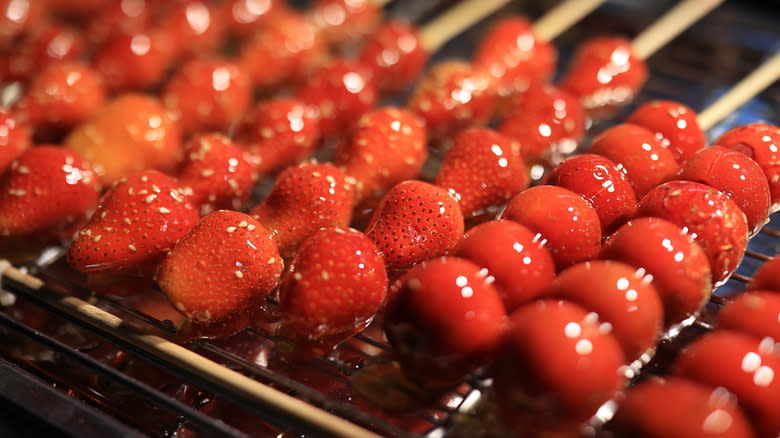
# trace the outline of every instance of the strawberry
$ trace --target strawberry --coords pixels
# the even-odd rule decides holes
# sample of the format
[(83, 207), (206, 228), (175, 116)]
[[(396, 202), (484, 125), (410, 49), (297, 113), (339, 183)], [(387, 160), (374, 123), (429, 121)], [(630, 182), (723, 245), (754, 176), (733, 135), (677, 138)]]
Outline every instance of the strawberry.
[(6, 109), (0, 108), (0, 176), (2, 176), (14, 160), (26, 150), (32, 143), (29, 126), (25, 123), (21, 122), (15, 115)]
[(81, 125), (71, 132), (65, 141), (65, 146), (80, 154), (93, 164), (104, 186), (138, 171), (150, 168), (168, 172), (173, 170), (180, 158), (181, 134), (178, 123), (171, 119), (159, 100), (154, 97), (131, 93), (118, 96), (111, 101), (90, 121)]
[(172, 59), (169, 49), (159, 33), (141, 31), (131, 34), (118, 34), (110, 39), (98, 49), (92, 60), (92, 65), (103, 77), (109, 90), (114, 92), (135, 91), (142, 91), (156, 85), (162, 78)]
[(463, 217), (456, 194), (452, 191), (417, 180), (409, 180), (396, 185), (384, 196), (373, 213), (365, 232), (377, 246), (385, 259), (385, 263), (389, 271), (407, 269), (425, 260), (445, 255), (455, 246), (463, 235), (464, 227)]
[(253, 186), (257, 179), (256, 166), (256, 160), (246, 151), (221, 134), (212, 133), (199, 135), (192, 138), (185, 148), (184, 159), (178, 172), (178, 176), (181, 187), (190, 188), (193, 196), (190, 202), (199, 207), (202, 214), (206, 214), (217, 209), (226, 208), (236, 210), (244, 208), (248, 201)]
[(218, 210), (204, 217), (181, 239), (165, 257), (158, 270), (157, 282), (172, 304), (182, 313), (197, 323), (206, 324), (224, 320), (252, 306), (259, 306), (278, 283), (284, 265), (270, 231), (246, 214), (227, 210)]
[(97, 176), (91, 168), (78, 154), (56, 146), (37, 146), (26, 150), (12, 163), (8, 172), (0, 181), (0, 240), (8, 238), (24, 238), (49, 242), (68, 239), (75, 228), (84, 222), (97, 205), (100, 195), (100, 187)]
[(182, 191), (176, 180), (155, 170), (146, 170), (119, 181), (104, 195), (95, 213), (88, 222), (77, 234), (68, 251), (68, 261), (73, 268), (85, 272), (105, 272), (124, 273), (138, 268), (143, 270), (157, 264), (165, 253), (198, 221), (199, 216)]
[(393, 107), (387, 107), (374, 110), (362, 116), (350, 136), (344, 141), (340, 142), (335, 153), (334, 163), (342, 168), (347, 175), (354, 177), (357, 183), (356, 190), (358, 199), (377, 198), (383, 195), (388, 189), (402, 181), (418, 177), (428, 156), (425, 127), (422, 119), (404, 109)]
[(642, 126), (654, 133), (661, 143), (671, 151), (678, 163), (682, 164), (690, 158), (698, 151), (707, 146), (706, 136), (698, 124), (696, 111), (687, 106), (676, 101), (654, 100), (643, 104), (631, 113), (626, 122)]
[(453, 147), (445, 154), (434, 183), (441, 187), (454, 190), (460, 195), (460, 208), (465, 217), (487, 213), (495, 213), (501, 205), (528, 186), (529, 176), (525, 163), (519, 153), (519, 144), (493, 130), (485, 128), (471, 128), (461, 132), (455, 137)]
[(376, 30), (382, 20), (382, 13), (381, 4), (373, 0), (317, 0), (310, 6), (310, 19), (320, 30), (331, 46), (341, 46), (355, 44)]
[(49, 64), (65, 60), (77, 60), (85, 49), (84, 37), (78, 29), (55, 22), (45, 22), (30, 31), (20, 43), (13, 46), (0, 60), (0, 82), (9, 82), (17, 80), (27, 81)]
[(367, 38), (358, 56), (358, 62), (372, 74), (380, 91), (392, 93), (404, 90), (411, 86), (419, 76), (428, 60), (430, 55), (420, 41), (417, 28), (412, 24), (394, 19), (389, 19), (374, 33)]
[(258, 103), (255, 107), (246, 114), (237, 128), (235, 135), (236, 142), (242, 144), (259, 158), (258, 169), (261, 173), (276, 172), (310, 157), (318, 146), (321, 138), (319, 116), (317, 110), (294, 98), (273, 98)]
[(780, 292), (780, 256), (775, 256), (763, 264), (761, 266), (755, 273), (748, 286), (748, 290), (770, 290)]
[(302, 244), (282, 282), (280, 290), (280, 307), (283, 317), (283, 324), (301, 336), (311, 339), (316, 339), (337, 334), (341, 340), (361, 330), (368, 325), (385, 299), (388, 281), (383, 259), (372, 241), (362, 233), (350, 228), (335, 227), (322, 229), (311, 236)]
[(493, 285), (493, 279), (486, 270), (467, 260), (455, 257), (442, 257), (424, 262), (410, 270), (392, 286), (386, 310), (384, 325), (386, 335), (401, 364), (404, 373), (417, 382), (435, 387), (450, 385), (491, 359), (504, 333), (506, 313), (498, 293)]
[(286, 1), (282, 0), (266, 0), (260, 3), (255, 0), (224, 0), (221, 4), (222, 13), (226, 28), (226, 32), (239, 40), (245, 40), (272, 23), (278, 17), (288, 12)]
[(171, 43), (174, 56), (201, 55), (217, 51), (222, 43), (225, 27), (223, 16), (211, 2), (204, 0), (183, 0), (174, 2), (164, 2), (163, 15), (157, 27)]
[(198, 132), (213, 130), (227, 132), (248, 108), (251, 102), (251, 82), (246, 71), (237, 63), (217, 58), (196, 58), (186, 63), (172, 76), (163, 89), (162, 98), (165, 105), (181, 123), (182, 131), (186, 135)]
[(268, 197), (251, 211), (251, 215), (273, 232), (282, 256), (287, 259), (291, 258), (305, 239), (320, 229), (326, 227), (347, 226), (351, 219), (354, 196), (353, 182), (332, 164), (304, 163), (297, 166), (289, 167), (278, 176)]
[(141, 31), (149, 27), (151, 20), (153, 5), (147, 1), (138, 1), (136, 2), (105, 2), (97, 12), (85, 23), (86, 27), (85, 32), (88, 42), (94, 46), (102, 44), (109, 39), (118, 34), (130, 34)]
[[(39, 24), (44, 14), (46, 4), (42, 2), (28, 1), (21, 3), (14, 3), (13, 0), (0, 0), (0, 10), (4, 12), (0, 14), (0, 50), (5, 51), (20, 37)], [(13, 5), (23, 5), (20, 7)]]

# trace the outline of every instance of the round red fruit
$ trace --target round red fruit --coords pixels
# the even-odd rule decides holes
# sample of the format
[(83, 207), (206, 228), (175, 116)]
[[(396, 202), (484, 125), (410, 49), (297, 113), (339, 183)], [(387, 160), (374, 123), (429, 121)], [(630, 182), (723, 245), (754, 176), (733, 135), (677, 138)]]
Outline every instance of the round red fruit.
[(80, 31), (74, 28), (51, 21), (31, 30), (20, 43), (14, 45), (0, 60), (0, 81), (7, 82), (18, 80), (26, 82), (36, 74), (51, 63), (63, 61), (75, 61), (83, 54), (85, 47), (84, 38)]
[(780, 340), (780, 295), (777, 291), (759, 290), (751, 290), (736, 297), (721, 310), (718, 315), (718, 328), (733, 330), (761, 338), (770, 337), (776, 340)]
[(32, 144), (31, 131), (28, 125), (20, 121), (15, 115), (6, 109), (0, 108), (0, 176), (4, 173), (15, 159), (20, 155)]
[(339, 46), (356, 43), (376, 30), (382, 20), (382, 10), (378, 2), (374, 0), (316, 0), (310, 7), (310, 17), (312, 21), (320, 30), (331, 45)]
[(419, 40), (417, 29), (412, 24), (390, 18), (378, 30), (366, 39), (358, 57), (359, 64), (368, 70), (376, 82), (380, 91), (389, 93), (401, 91), (411, 86), (418, 78), (429, 58), (429, 54)]
[(139, 32), (131, 34), (119, 34), (110, 39), (97, 51), (92, 61), (93, 67), (102, 75), (109, 90), (115, 92), (133, 90), (145, 90), (157, 84), (167, 69), (171, 59), (158, 34), (145, 32)]
[(272, 22), (276, 17), (285, 13), (287, 9), (286, 1), (281, 0), (226, 0), (221, 3), (223, 15), (222, 19), (225, 23), (226, 28), (226, 32), (240, 39), (246, 39)]
[(673, 101), (657, 100), (645, 103), (637, 108), (628, 118), (627, 122), (645, 127), (657, 135), (663, 146), (668, 147), (679, 164), (684, 163), (696, 153), (707, 145), (705, 134), (699, 126), (696, 112), (686, 105)]
[(760, 290), (762, 289), (780, 292), (780, 257), (775, 256), (775, 257), (764, 263), (754, 275), (748, 286), (748, 290)]
[(166, 2), (164, 15), (160, 21), (158, 29), (170, 45), (173, 56), (178, 57), (182, 55), (199, 55), (213, 53), (219, 50), (225, 30), (224, 17), (211, 2), (203, 0), (182, 0), (175, 2)]

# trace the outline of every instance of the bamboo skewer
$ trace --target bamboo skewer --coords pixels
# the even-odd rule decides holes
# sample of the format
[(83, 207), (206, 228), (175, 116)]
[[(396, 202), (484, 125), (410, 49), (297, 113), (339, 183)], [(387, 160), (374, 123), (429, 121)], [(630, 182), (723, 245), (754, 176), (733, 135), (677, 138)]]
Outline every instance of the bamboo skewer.
[(32, 292), (40, 292), (36, 298), (86, 324), (119, 340), (123, 343), (149, 354), (167, 364), (185, 370), (190, 374), (230, 389), (241, 399), (250, 401), (258, 406), (292, 417), (303, 425), (312, 425), (320, 432), (335, 437), (355, 437), (380, 438), (377, 434), (302, 401), (244, 375), (232, 370), (181, 346), (158, 336), (141, 333), (127, 324), (120, 318), (75, 297), (58, 297), (51, 293), (46, 293), (44, 282), (35, 277), (22, 273), (5, 260), (0, 259), (0, 284), (4, 279), (10, 281), (6, 288), (17, 290), (16, 283)]
[(420, 31), (420, 42), (425, 49), (430, 52), (434, 52), (455, 36), (459, 34), (476, 23), (509, 3), (512, 0), (466, 0), (451, 8), (423, 27)]
[(543, 41), (549, 41), (555, 38), (586, 16), (600, 5), (607, 0), (566, 0), (549, 11), (543, 16), (534, 22), (533, 31), (537, 38)]

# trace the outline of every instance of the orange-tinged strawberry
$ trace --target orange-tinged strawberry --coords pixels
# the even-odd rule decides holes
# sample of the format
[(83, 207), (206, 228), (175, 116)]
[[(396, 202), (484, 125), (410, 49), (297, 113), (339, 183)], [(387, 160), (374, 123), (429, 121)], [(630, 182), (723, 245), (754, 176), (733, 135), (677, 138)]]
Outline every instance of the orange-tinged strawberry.
[(131, 93), (119, 96), (110, 102), (91, 120), (77, 127), (65, 140), (65, 146), (75, 151), (92, 163), (103, 184), (108, 184), (130, 175), (135, 172), (149, 168), (169, 172), (173, 170), (181, 156), (181, 132), (178, 123), (171, 119), (159, 100), (154, 97)]
[(333, 162), (342, 168), (346, 174), (355, 178), (358, 199), (380, 197), (393, 186), (403, 181), (419, 177), (424, 163), (428, 156), (426, 134), (423, 120), (407, 110), (394, 107), (388, 107), (375, 110), (363, 115), (349, 137), (338, 145)]
[(471, 128), (461, 132), (455, 137), (453, 146), (445, 155), (435, 181), (436, 186), (454, 190), (460, 197), (460, 206), (464, 216), (478, 215), (488, 212), (496, 212), (501, 205), (528, 186), (530, 180), (526, 166), (519, 152), (519, 144), (493, 130), (485, 128)]
[(389, 271), (405, 270), (425, 260), (447, 254), (458, 242), (464, 231), (464, 221), (457, 197), (453, 191), (414, 179), (397, 184), (383, 197), (371, 218), (365, 233), (377, 246), (385, 259), (386, 265)]
[(305, 239), (323, 227), (346, 226), (350, 223), (354, 198), (353, 182), (332, 164), (304, 163), (297, 166), (287, 168), (278, 177), (268, 197), (251, 211), (251, 215), (273, 232), (283, 258), (291, 258)]
[(147, 170), (135, 174), (115, 184), (102, 198), (96, 212), (77, 234), (69, 249), (68, 261), (75, 269), (85, 272), (127, 273), (137, 269), (142, 271), (155, 266), (182, 236), (192, 228), (200, 217), (182, 191), (177, 181), (173, 178), (154, 170)]
[(0, 176), (4, 173), (15, 159), (30, 146), (32, 142), (28, 125), (22, 122), (12, 113), (7, 110), (0, 108)]
[(165, 257), (158, 270), (157, 277), (158, 284), (178, 310), (197, 323), (207, 324), (230, 318), (253, 306), (260, 307), (267, 296), (278, 284), (283, 267), (283, 263), (270, 231), (247, 214), (226, 210), (218, 210), (204, 217), (183, 237)]

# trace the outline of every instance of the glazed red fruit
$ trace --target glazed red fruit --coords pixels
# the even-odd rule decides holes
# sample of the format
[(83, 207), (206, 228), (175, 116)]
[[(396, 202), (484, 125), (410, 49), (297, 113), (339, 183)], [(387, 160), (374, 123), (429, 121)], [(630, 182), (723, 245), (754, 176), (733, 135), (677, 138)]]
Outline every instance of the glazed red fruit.
[(261, 101), (245, 115), (236, 130), (235, 139), (259, 159), (258, 170), (262, 173), (273, 173), (310, 157), (320, 142), (321, 137), (319, 117), (316, 109), (306, 105), (301, 100), (290, 98), (275, 98)]
[(737, 296), (718, 313), (718, 328), (732, 330), (755, 336), (759, 338), (770, 337), (776, 340), (780, 340), (780, 295), (777, 291), (761, 290), (752, 290)]
[(218, 209), (240, 210), (246, 207), (252, 188), (257, 180), (256, 161), (248, 152), (221, 134), (209, 133), (193, 137), (185, 147), (183, 160), (177, 174), (181, 186), (189, 189), (192, 193), (191, 203), (197, 206), (202, 215)]
[(77, 234), (68, 251), (68, 262), (75, 269), (84, 272), (126, 273), (137, 269), (144, 270), (154, 267), (179, 239), (192, 228), (199, 218), (198, 213), (183, 194), (177, 180), (155, 170), (146, 170), (135, 174), (116, 183), (102, 198), (96, 212)]
[(34, 77), (15, 108), (19, 118), (27, 123), (33, 128), (36, 137), (55, 138), (76, 126), (91, 119), (104, 104), (106, 96), (105, 86), (101, 76), (89, 66), (76, 62), (65, 61), (51, 64)]
[(663, 146), (654, 133), (643, 127), (628, 123), (623, 123), (610, 128), (598, 135), (592, 142), (589, 148), (589, 152), (603, 156), (623, 167), (626, 172), (626, 177), (639, 200), (651, 189), (672, 179), (679, 171), (680, 167), (670, 149)]
[(268, 197), (251, 211), (252, 216), (272, 231), (279, 247), (280, 254), (286, 259), (292, 258), (305, 239), (322, 228), (328, 227), (347, 226), (351, 220), (354, 197), (353, 185), (344, 174), (331, 164), (304, 163), (286, 169), (278, 176)]
[(676, 377), (669, 377), (662, 379), (656, 378), (643, 382), (629, 390), (625, 398), (620, 403), (614, 417), (605, 427), (618, 437), (655, 438), (751, 438), (755, 436), (750, 422), (738, 405), (735, 396), (724, 389), (702, 385)]
[(618, 37), (597, 37), (586, 41), (580, 45), (566, 73), (560, 83), (560, 87), (579, 98), (586, 110), (593, 114), (610, 107), (623, 105), (631, 101), (645, 83), (648, 74), (646, 64), (634, 54), (629, 40)]
[(85, 47), (84, 37), (77, 29), (55, 22), (49, 22), (42, 24), (34, 29), (20, 42), (12, 47), (3, 57), (0, 61), (0, 81), (7, 82), (18, 80), (26, 82), (51, 63), (63, 61), (76, 61), (84, 51)]
[(747, 223), (744, 215), (737, 205), (725, 194), (711, 187), (699, 183), (687, 181), (672, 181), (657, 187), (649, 192), (640, 202), (638, 216), (657, 217), (668, 220), (681, 228), (686, 228), (689, 234), (695, 235), (695, 239), (707, 255), (711, 268), (713, 285), (718, 286), (731, 275), (742, 260), (747, 243), (748, 233)]
[(331, 45), (338, 46), (357, 43), (377, 29), (382, 19), (382, 10), (380, 4), (372, 0), (317, 0), (310, 7), (310, 18)]
[(11, 165), (8, 172), (0, 179), (0, 239), (24, 237), (50, 242), (54, 242), (68, 239), (76, 227), (83, 224), (96, 207), (100, 196), (100, 186), (97, 176), (89, 165), (78, 155), (61, 147), (42, 145), (27, 149)]
[(76, 127), (64, 141), (64, 146), (75, 151), (92, 163), (103, 184), (107, 185), (140, 170), (150, 168), (172, 173), (181, 156), (181, 132), (177, 121), (173, 120), (158, 99), (146, 95), (130, 93), (118, 96), (109, 102), (89, 121)]
[(345, 338), (361, 330), (370, 323), (376, 313), (384, 302), (388, 285), (388, 279), (383, 260), (376, 247), (368, 237), (353, 228), (323, 228), (311, 236), (302, 244), (282, 282), (279, 300), (284, 324), (302, 337), (313, 339), (334, 335), (341, 335)]
[(507, 220), (495, 220), (480, 224), (468, 231), (455, 249), (452, 255), (469, 260), (479, 266), (486, 268), (495, 279), (494, 285), (499, 293), (506, 309), (510, 312), (520, 306), (540, 296), (550, 284), (555, 274), (555, 266), (552, 258), (543, 245), (543, 240), (540, 235), (517, 223)]
[(277, 86), (294, 84), (309, 76), (323, 65), (327, 58), (327, 46), (324, 39), (319, 33), (314, 25), (297, 12), (286, 11), (277, 15), (255, 33), (249, 41), (242, 47), (239, 58), (249, 72), (254, 85), (264, 90), (275, 91)]
[(394, 107), (383, 107), (371, 111), (363, 115), (347, 138), (339, 142), (333, 160), (348, 175), (355, 179), (357, 199), (377, 199), (393, 186), (403, 181), (419, 177), (428, 155), (426, 133), (423, 120), (406, 109)]
[(223, 18), (226, 28), (227, 33), (239, 39), (244, 39), (251, 36), (262, 28), (270, 23), (278, 16), (285, 13), (287, 9), (286, 2), (278, 0), (227, 0), (221, 3)]
[(434, 139), (442, 140), (467, 127), (485, 124), (492, 115), (496, 97), (490, 86), (492, 80), (485, 70), (458, 60), (449, 60), (433, 66), (419, 82), (408, 102), (408, 108), (425, 120), (429, 135)]
[(708, 300), (712, 291), (711, 271), (707, 256), (688, 230), (663, 219), (651, 217), (633, 219), (621, 227), (605, 242), (599, 258), (619, 261), (644, 270), (653, 277), (653, 284), (663, 303), (666, 326), (678, 323), (697, 312)]
[(771, 200), (769, 187), (763, 172), (758, 164), (747, 156), (734, 150), (718, 146), (713, 146), (701, 150), (687, 161), (683, 166), (677, 179), (700, 182), (727, 194), (740, 208), (746, 216), (750, 233), (754, 235), (768, 220)]
[(147, 0), (126, 0), (115, 2), (104, 2), (104, 4), (89, 21), (85, 32), (88, 42), (94, 46), (100, 45), (117, 34), (130, 34), (142, 31), (151, 25), (153, 4)]
[(620, 344), (628, 361), (636, 359), (656, 343), (664, 320), (662, 303), (658, 293), (652, 283), (654, 278), (644, 269), (613, 261), (597, 260), (574, 265), (559, 273), (546, 294), (573, 302), (598, 315), (600, 321), (609, 323), (613, 334)]
[(322, 68), (311, 78), (296, 91), (296, 96), (307, 104), (318, 108), (321, 121), (320, 125), (323, 136), (336, 136), (348, 129), (364, 114), (375, 107), (378, 99), (378, 91), (370, 75), (359, 66), (345, 61), (337, 60)]
[(672, 152), (676, 160), (681, 164), (685, 162), (701, 149), (707, 146), (706, 138), (704, 133), (698, 124), (696, 112), (686, 105), (673, 101), (656, 100), (645, 103), (638, 107), (628, 118), (627, 122), (645, 127), (656, 134), (664, 146)]
[(757, 270), (748, 286), (748, 290), (758, 290), (765, 289), (780, 292), (780, 257), (775, 257), (764, 263), (758, 270)]
[(608, 234), (636, 215), (637, 200), (633, 190), (627, 180), (624, 169), (607, 158), (593, 154), (582, 154), (568, 158), (552, 169), (546, 180), (546, 184), (562, 187), (579, 194), (592, 203), (599, 217), (603, 233)]
[(390, 93), (399, 92), (410, 87), (420, 75), (429, 58), (429, 53), (420, 42), (417, 28), (410, 23), (393, 19), (388, 19), (371, 35), (367, 37), (358, 56), (358, 63), (370, 72), (376, 83), (379, 90), (384, 93)]
[(19, 37), (27, 32), (38, 24), (42, 17), (44, 8), (41, 2), (33, 0), (0, 0), (0, 50), (6, 50)]
[(486, 128), (469, 128), (459, 133), (454, 139), (454, 143), (444, 156), (434, 183), (441, 187), (454, 190), (460, 196), (460, 208), (465, 217), (487, 213), (496, 213), (499, 208), (515, 195), (528, 186), (529, 182), (528, 170), (519, 153), (519, 144), (493, 130)]
[(116, 92), (136, 90), (140, 91), (148, 89), (157, 84), (162, 78), (171, 60), (170, 54), (164, 46), (159, 33), (138, 32), (131, 34), (118, 34), (106, 42), (95, 54), (92, 61), (93, 68), (101, 74), (109, 90)]
[(500, 353), (492, 370), (499, 412), (509, 428), (523, 427), (544, 429), (562, 427), (572, 431), (581, 422), (592, 416), (602, 404), (614, 396), (625, 381), (620, 369), (625, 360), (619, 343), (598, 319), (596, 314), (568, 301), (547, 299), (524, 305), (512, 313)]
[(162, 99), (165, 105), (180, 122), (183, 133), (187, 135), (198, 132), (211, 131), (227, 132), (247, 110), (251, 102), (252, 89), (250, 78), (240, 65), (234, 62), (217, 58), (196, 58), (181, 66), (165, 85), (162, 94)]
[(760, 338), (727, 330), (717, 330), (707, 334), (683, 350), (675, 365), (674, 374), (711, 387), (722, 387), (736, 395), (740, 405), (753, 422), (758, 436), (773, 437), (780, 433), (780, 418), (776, 415), (778, 403), (780, 403), (780, 379), (776, 378), (780, 370), (780, 356), (773, 338)]
[(405, 374), (421, 384), (434, 387), (454, 384), (465, 375), (491, 359), (503, 335), (505, 326), (505, 309), (487, 271), (469, 261), (455, 257), (443, 257), (429, 260), (409, 271), (392, 286), (385, 314), (384, 330)]
[(514, 96), (506, 115), (500, 122), (498, 129), (502, 134), (519, 142), (521, 146), (520, 151), (527, 162), (555, 163), (574, 152), (580, 143), (586, 127), (585, 113), (580, 103), (572, 96), (558, 88), (548, 85), (535, 85), (525, 92)]
[(183, 56), (202, 55), (216, 52), (220, 49), (225, 31), (224, 17), (213, 4), (204, 0), (180, 0), (166, 5), (167, 9), (157, 28), (171, 44), (174, 57)]
[(777, 126), (763, 122), (758, 122), (730, 129), (720, 136), (712, 145), (726, 147), (741, 152), (756, 161), (761, 167), (769, 183), (773, 211), (780, 209), (780, 130)]
[(452, 191), (417, 180), (410, 180), (398, 184), (389, 190), (373, 213), (365, 233), (377, 245), (385, 260), (388, 271), (405, 270), (425, 260), (445, 255), (456, 246), (464, 231), (463, 216), (456, 196)]
[(530, 187), (512, 198), (501, 217), (521, 224), (542, 236), (544, 245), (550, 252), (555, 262), (557, 269), (561, 270), (572, 264), (596, 258), (601, 248), (602, 234), (598, 215), (592, 204), (580, 195), (564, 188), (546, 185)]
[(480, 41), (474, 56), (474, 64), (487, 70), (497, 81), (497, 91), (499, 96), (507, 96), (526, 91), (531, 85), (549, 82), (555, 71), (557, 60), (557, 51), (553, 45), (548, 42), (538, 39), (534, 34), (531, 22), (527, 18), (516, 16), (510, 16), (497, 21), (490, 28)]
[(218, 210), (204, 217), (181, 239), (165, 257), (157, 271), (157, 282), (175, 308), (197, 323), (207, 324), (227, 319), (253, 306), (259, 307), (278, 283), (284, 265), (270, 231), (246, 214), (227, 210)]
[(4, 173), (15, 159), (25, 151), (32, 143), (31, 134), (29, 126), (22, 122), (12, 113), (6, 109), (0, 108), (0, 176)]

